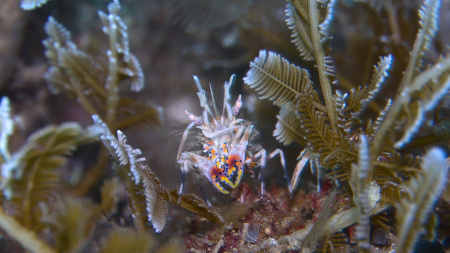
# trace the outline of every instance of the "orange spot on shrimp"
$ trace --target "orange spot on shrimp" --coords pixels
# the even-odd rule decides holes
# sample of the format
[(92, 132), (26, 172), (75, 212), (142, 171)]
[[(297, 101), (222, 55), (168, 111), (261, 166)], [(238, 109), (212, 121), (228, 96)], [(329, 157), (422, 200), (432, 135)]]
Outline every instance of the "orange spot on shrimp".
[(212, 149), (210, 152), (210, 157), (211, 159), (215, 159), (217, 155), (217, 153), (215, 149)]
[(219, 147), (221, 147), (220, 149), (222, 154), (224, 155), (228, 155), (228, 144), (229, 143), (225, 142)]

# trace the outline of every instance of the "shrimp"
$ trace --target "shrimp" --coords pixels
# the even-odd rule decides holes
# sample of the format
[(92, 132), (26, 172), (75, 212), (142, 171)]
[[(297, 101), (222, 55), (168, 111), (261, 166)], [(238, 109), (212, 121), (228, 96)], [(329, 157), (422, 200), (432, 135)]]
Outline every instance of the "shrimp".
[[(287, 176), (283, 151), (279, 149), (273, 151), (268, 157), (265, 149), (261, 149), (257, 152), (249, 152), (249, 142), (251, 143), (257, 135), (254, 125), (249, 121), (242, 119), (236, 117), (242, 106), (242, 99), (240, 94), (232, 107), (230, 91), (236, 79), (236, 75), (232, 75), (229, 82), (225, 82), (224, 87), (224, 98), (222, 111), (219, 115), (219, 110), (213, 95), (210, 102), (206, 94), (202, 87), (198, 77), (194, 76), (194, 80), (197, 85), (199, 92), (197, 92), (202, 110), (202, 116), (197, 116), (187, 111), (185, 112), (191, 122), (184, 131), (177, 156), (177, 161), (180, 167), (182, 173), (180, 189), (180, 194), (183, 190), (184, 184), (184, 178), (189, 171), (195, 170), (208, 179), (211, 184), (220, 192), (224, 194), (229, 194), (231, 189), (237, 188), (244, 174), (244, 167), (251, 168), (261, 166), (261, 175), (265, 167), (267, 160), (279, 155), (280, 161)], [(196, 139), (203, 146), (203, 150), (199, 152), (182, 151), (190, 130), (195, 127), (198, 129), (199, 134)], [(262, 194), (264, 194), (264, 181), (261, 179)]]

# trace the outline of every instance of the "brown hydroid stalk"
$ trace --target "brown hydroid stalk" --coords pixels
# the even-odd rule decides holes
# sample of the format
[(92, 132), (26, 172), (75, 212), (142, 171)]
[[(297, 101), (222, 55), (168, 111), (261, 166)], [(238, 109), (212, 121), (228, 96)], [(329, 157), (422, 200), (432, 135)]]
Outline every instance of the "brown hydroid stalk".
[(46, 244), (39, 239), (34, 232), (32, 232), (22, 226), (13, 218), (4, 213), (4, 212), (0, 207), (0, 225), (1, 229), (5, 231), (8, 235), (15, 239), (25, 249), (30, 252), (37, 253), (51, 253), (56, 252)]
[(313, 41), (313, 48), (319, 76), (322, 93), (323, 97), (324, 95), (325, 104), (327, 108), (327, 113), (330, 121), (330, 125), (333, 132), (337, 134), (337, 118), (336, 109), (333, 97), (331, 85), (326, 69), (324, 58), (325, 55), (323, 49), (319, 32), (319, 24), (318, 9), (316, 0), (309, 0), (309, 12), (311, 24), (311, 38)]

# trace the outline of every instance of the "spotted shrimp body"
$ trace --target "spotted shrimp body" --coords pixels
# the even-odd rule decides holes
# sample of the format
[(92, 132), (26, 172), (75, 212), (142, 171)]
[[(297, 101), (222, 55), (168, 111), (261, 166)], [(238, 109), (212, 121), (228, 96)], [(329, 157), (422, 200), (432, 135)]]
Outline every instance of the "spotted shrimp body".
[[(224, 101), (222, 111), (220, 114), (213, 95), (211, 101), (209, 101), (204, 91), (198, 78), (194, 76), (199, 92), (197, 92), (202, 110), (202, 116), (197, 116), (187, 111), (186, 112), (191, 122), (184, 132), (177, 155), (177, 159), (182, 172), (182, 182), (180, 186), (180, 193), (183, 189), (185, 174), (193, 169), (207, 178), (217, 190), (224, 194), (229, 194), (230, 190), (236, 188), (239, 184), (244, 174), (244, 167), (259, 165), (264, 168), (266, 160), (280, 153), (281, 162), (284, 168), (284, 157), (281, 150), (276, 150), (266, 158), (266, 152), (263, 148), (255, 154), (248, 152), (249, 142), (251, 142), (256, 134), (253, 124), (243, 119), (235, 118), (242, 106), (242, 102), (240, 94), (233, 107), (230, 102), (231, 100), (230, 90), (237, 76), (233, 75), (229, 82), (225, 82), (224, 89)], [(200, 152), (182, 151), (188, 134), (193, 127), (197, 127), (199, 134), (196, 140), (203, 145), (203, 150)]]

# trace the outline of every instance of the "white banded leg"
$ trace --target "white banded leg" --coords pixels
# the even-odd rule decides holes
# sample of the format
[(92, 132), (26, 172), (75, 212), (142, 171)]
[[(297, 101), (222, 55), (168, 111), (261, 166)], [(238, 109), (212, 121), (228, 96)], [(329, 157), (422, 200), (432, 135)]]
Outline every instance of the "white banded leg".
[(260, 157), (260, 161), (261, 171), (260, 175), (261, 181), (261, 195), (265, 195), (264, 194), (265, 185), (263, 177), (263, 172), (265, 168), (266, 161), (266, 151), (265, 149), (261, 149), (261, 150), (257, 152), (254, 156), (254, 158), (256, 158)]
[(196, 124), (195, 122), (191, 122), (185, 130), (182, 137), (182, 140), (181, 140), (177, 155), (177, 161), (179, 164), (179, 160), (181, 156), (182, 150), (184, 146), (187, 136), (191, 128)]
[(285, 178), (287, 182), (289, 189), (291, 188), (290, 180), (288, 172), (286, 167), (284, 154), (282, 150), (280, 149), (275, 149), (267, 158), (267, 160), (271, 159), (277, 155), (279, 155), (280, 159), (280, 162), (283, 168), (285, 174)]
[(263, 149), (259, 151), (259, 152), (255, 154), (255, 158), (256, 158), (260, 157), (261, 175), (261, 188), (262, 196), (264, 193), (265, 185), (263, 177), (263, 172), (265, 168), (267, 160), (274, 158), (278, 154), (280, 158), (280, 162), (283, 168), (285, 174), (285, 178), (287, 182), (289, 189), (291, 189), (291, 183), (290, 181), (288, 172), (285, 164), (285, 160), (283, 151), (281, 149), (277, 149), (275, 150), (267, 156), (267, 150)]
[(186, 161), (182, 161), (182, 163), (180, 167), (181, 173), (181, 181), (180, 186), (178, 191), (179, 195), (181, 195), (183, 191), (184, 187), (184, 184), (186, 177), (188, 169), (188, 161), (184, 160)]

